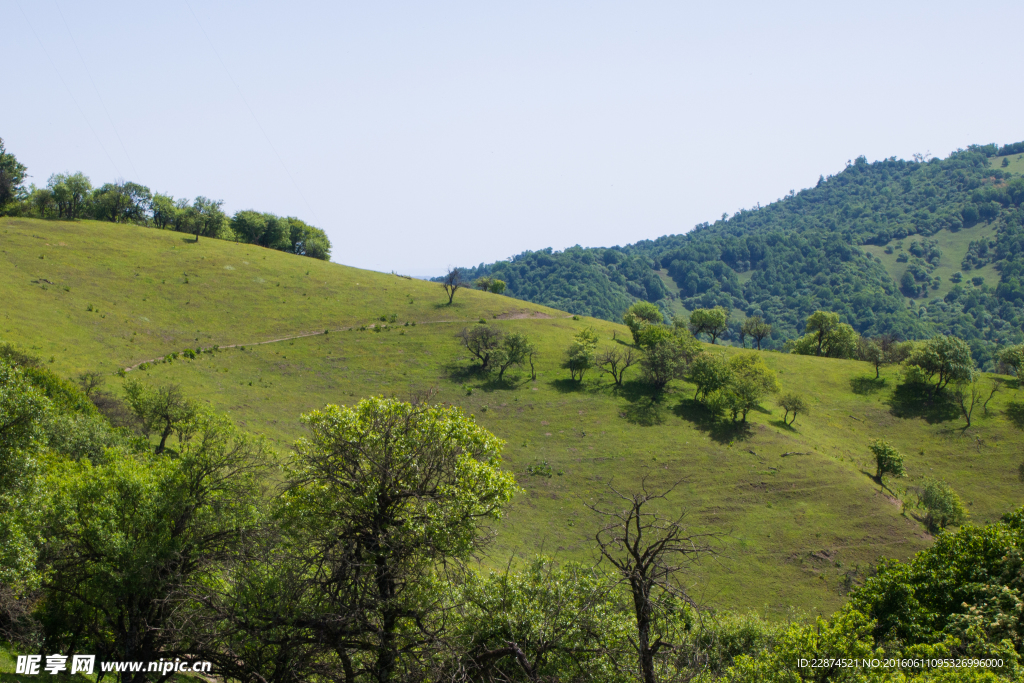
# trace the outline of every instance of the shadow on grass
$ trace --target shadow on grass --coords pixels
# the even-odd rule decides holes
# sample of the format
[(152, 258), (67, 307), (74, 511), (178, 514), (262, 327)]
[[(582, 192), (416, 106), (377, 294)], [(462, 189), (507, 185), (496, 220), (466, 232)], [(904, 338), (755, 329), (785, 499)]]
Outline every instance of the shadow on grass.
[(622, 385), (614, 388), (615, 392), (627, 401), (627, 406), (619, 413), (622, 417), (632, 424), (643, 426), (652, 426), (664, 423), (665, 419), (664, 403), (665, 393), (641, 381), (625, 381)]
[(749, 424), (745, 422), (734, 422), (710, 411), (701, 403), (695, 399), (685, 398), (678, 403), (673, 410), (677, 416), (690, 422), (699, 430), (707, 433), (709, 437), (718, 443), (723, 444), (738, 440), (745, 440), (753, 434)]
[(850, 383), (853, 393), (860, 395), (866, 395), (876, 393), (885, 388), (886, 378), (876, 378), (868, 376), (863, 376), (850, 379)]
[(489, 379), (490, 373), (482, 368), (479, 364), (474, 363), (469, 365), (465, 365), (460, 363), (453, 362), (445, 365), (444, 370), (447, 377), (450, 381), (458, 383), (465, 383), (470, 381), (483, 380)]
[(944, 422), (956, 419), (960, 416), (960, 409), (945, 390), (935, 393), (932, 385), (924, 384), (908, 384), (898, 385), (888, 400), (892, 415), (902, 418), (921, 418), (930, 424)]
[(769, 424), (778, 428), (782, 430), (794, 433), (798, 433), (796, 429), (788, 423), (781, 419), (777, 420), (769, 421)]
[(1007, 418), (1013, 425), (1019, 429), (1024, 430), (1024, 402), (1013, 401), (1008, 404), (1005, 410), (1005, 414)]
[(560, 379), (552, 380), (548, 384), (560, 393), (574, 393), (584, 391), (584, 386), (583, 382), (574, 380), (570, 378), (564, 378)]

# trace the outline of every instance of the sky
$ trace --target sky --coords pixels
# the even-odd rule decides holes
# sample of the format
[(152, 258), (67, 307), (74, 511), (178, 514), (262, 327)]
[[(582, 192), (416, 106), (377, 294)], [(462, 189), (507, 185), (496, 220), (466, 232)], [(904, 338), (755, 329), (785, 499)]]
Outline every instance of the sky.
[(174, 0), (159, 3), (0, 0), (7, 68), (0, 91), (0, 136), (40, 186), (54, 173), (82, 171), (97, 185), (121, 178), (176, 197), (221, 199), (228, 214), (245, 208), (298, 217), (327, 231), (333, 243), (333, 262), (415, 276), (442, 274), (447, 267), (502, 260), (526, 250), (623, 244), (689, 231), (693, 226), (809, 186), (862, 154), (870, 160), (927, 153), (942, 157), (967, 145), (1024, 141), (1016, 29), (1024, 19), (1024, 2), (902, 2), (531, 2), (213, 2)]

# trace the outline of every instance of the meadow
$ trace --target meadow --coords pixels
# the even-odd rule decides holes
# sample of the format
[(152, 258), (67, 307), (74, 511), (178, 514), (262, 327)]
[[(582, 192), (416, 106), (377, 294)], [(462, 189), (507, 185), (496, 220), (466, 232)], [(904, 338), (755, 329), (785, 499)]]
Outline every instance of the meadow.
[[(912, 487), (926, 477), (945, 478), (963, 497), (975, 523), (990, 521), (1019, 505), (1022, 486), (1017, 477), (1021, 435), (1002, 415), (1007, 402), (1021, 393), (1010, 378), (987, 376), (1002, 388), (966, 432), (956, 406), (901, 387), (898, 368), (884, 368), (878, 381), (868, 363), (763, 352), (784, 390), (802, 394), (811, 406), (791, 427), (782, 423), (782, 411), (769, 400), (742, 425), (714, 420), (692, 399), (694, 388), (675, 380), (664, 394), (651, 394), (633, 367), (621, 389), (592, 369), (579, 385), (559, 365), (574, 332), (591, 325), (601, 337), (601, 349), (629, 343), (629, 331), (620, 324), (580, 317), (495, 294), (460, 289), (450, 307), (439, 284), (341, 266), (257, 247), (125, 225), (84, 221), (72, 223), (0, 218), (0, 287), (4, 300), (0, 339), (24, 347), (65, 377), (96, 370), (105, 377), (104, 389), (117, 394), (124, 369), (155, 385), (174, 383), (249, 430), (266, 434), (283, 451), (304, 432), (298, 415), (328, 403), (349, 404), (376, 393), (405, 398), (433, 391), (433, 400), (458, 405), (506, 442), (504, 459), (522, 488), (481, 563), (490, 567), (542, 553), (562, 559), (593, 559), (597, 521), (585, 504), (609, 499), (608, 484), (630, 491), (645, 477), (650, 487), (663, 489), (679, 482), (670, 498), (671, 512), (686, 511), (690, 526), (720, 532), (720, 556), (691, 577), (694, 592), (712, 606), (763, 609), (776, 616), (791, 611), (831, 613), (880, 557), (907, 558), (932, 542), (913, 505)], [(455, 334), (473, 324), (523, 331), (538, 345), (535, 381), (526, 368), (516, 370), (502, 383), (477, 371)], [(868, 443), (883, 437), (905, 453), (908, 478), (876, 482)], [(209, 348), (190, 361), (182, 351)], [(724, 354), (742, 353), (741, 348), (719, 347)], [(178, 360), (154, 362), (176, 352)], [(344, 261), (343, 244), (334, 256)]]

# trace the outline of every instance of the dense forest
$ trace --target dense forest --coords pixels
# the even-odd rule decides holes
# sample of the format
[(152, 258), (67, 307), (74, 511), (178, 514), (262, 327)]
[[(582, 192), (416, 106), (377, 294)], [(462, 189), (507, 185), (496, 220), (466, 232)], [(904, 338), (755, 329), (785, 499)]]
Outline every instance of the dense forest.
[(7, 153), (0, 138), (0, 215), (67, 220), (89, 219), (148, 226), (193, 234), (198, 241), (199, 236), (239, 241), (324, 260), (330, 259), (331, 243), (325, 232), (298, 219), (249, 210), (240, 211), (230, 218), (222, 210), (222, 201), (200, 196), (193, 201), (151, 191), (149, 187), (133, 182), (121, 180), (94, 188), (89, 178), (80, 172), (51, 175), (45, 187), (25, 186), (27, 169), (13, 154)]
[[(735, 339), (742, 317), (760, 316), (774, 327), (766, 346), (777, 348), (803, 331), (802, 321), (815, 310), (834, 310), (858, 332), (868, 335), (894, 333), (906, 338), (920, 338), (941, 332), (967, 339), (978, 363), (989, 368), (996, 347), (1021, 341), (1024, 316), (1024, 178), (989, 164), (990, 157), (1024, 153), (1024, 143), (1002, 146), (975, 146), (954, 152), (946, 159), (885, 160), (870, 163), (862, 156), (837, 175), (821, 178), (815, 187), (791, 193), (779, 201), (699, 225), (691, 232), (608, 249), (575, 247), (562, 251), (524, 252), (505, 261), (464, 269), (466, 278), (491, 277), (505, 280), (507, 295), (606, 319), (619, 319), (632, 302), (643, 299), (665, 307), (672, 297), (654, 271), (665, 271), (679, 288), (678, 299), (687, 310), (720, 306), (730, 310), (731, 339)], [(932, 238), (941, 231), (954, 233), (980, 225), (993, 226), (996, 238), (973, 240), (948, 293), (935, 297), (940, 281), (933, 272), (944, 257)], [(909, 265), (899, 283), (864, 245), (902, 249), (899, 259)], [(972, 271), (992, 264), (1000, 275), (995, 287), (972, 277)]]

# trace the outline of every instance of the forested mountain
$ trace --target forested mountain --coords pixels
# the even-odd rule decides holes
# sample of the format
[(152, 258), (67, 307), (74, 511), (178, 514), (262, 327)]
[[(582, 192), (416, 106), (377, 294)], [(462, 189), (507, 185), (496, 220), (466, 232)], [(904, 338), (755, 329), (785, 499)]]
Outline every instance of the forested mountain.
[[(947, 332), (969, 340), (978, 362), (988, 367), (994, 347), (1021, 340), (1024, 317), (1024, 181), (1024, 143), (1002, 146), (973, 146), (942, 159), (899, 160), (894, 157), (869, 164), (862, 156), (837, 175), (821, 178), (815, 187), (791, 193), (780, 201), (697, 226), (690, 232), (608, 249), (575, 247), (562, 251), (525, 252), (504, 261), (463, 270), (468, 279), (484, 276), (505, 280), (510, 296), (607, 319), (618, 319), (630, 303), (639, 299), (657, 302), (669, 313), (714, 306), (729, 307), (734, 330), (746, 316), (760, 315), (774, 326), (769, 346), (778, 347), (803, 331), (803, 320), (816, 309), (833, 310), (862, 334), (897, 333), (910, 339)], [(669, 275), (679, 293), (669, 291), (656, 271)]]

